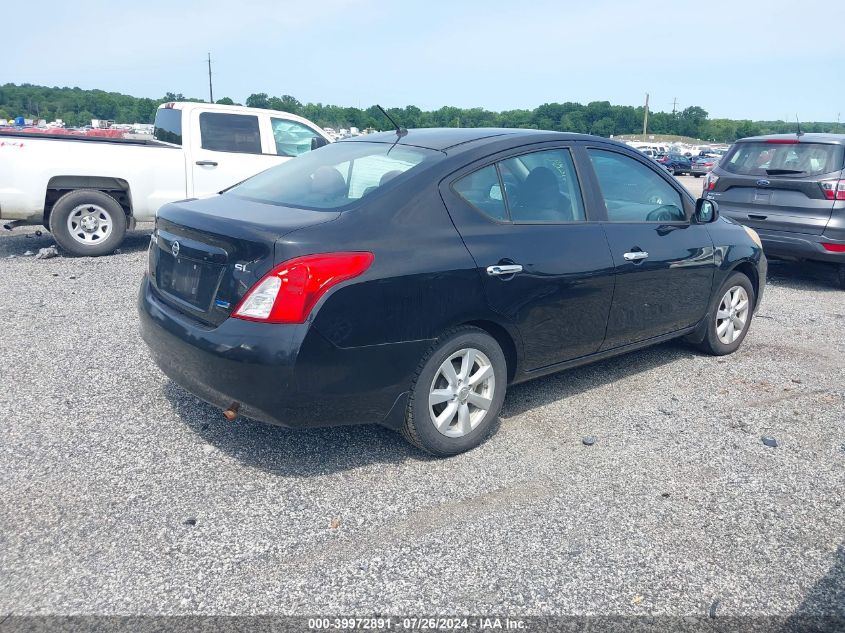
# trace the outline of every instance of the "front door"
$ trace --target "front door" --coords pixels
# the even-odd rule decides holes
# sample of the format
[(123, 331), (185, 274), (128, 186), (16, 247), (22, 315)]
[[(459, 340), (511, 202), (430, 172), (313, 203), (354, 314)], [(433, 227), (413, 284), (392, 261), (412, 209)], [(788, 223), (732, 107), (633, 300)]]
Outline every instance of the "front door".
[(658, 168), (625, 153), (609, 149), (589, 148), (587, 152), (596, 177), (599, 198), (604, 201), (607, 215), (603, 226), (615, 265), (616, 281), (606, 337), (601, 349), (610, 349), (680, 330), (695, 324), (705, 315), (710, 298), (715, 268), (714, 246), (706, 226), (690, 223), (691, 204), (685, 205), (680, 186), (661, 174)]
[(525, 369), (529, 371), (595, 352), (602, 344), (613, 291), (613, 262), (601, 224), (589, 221), (579, 179), (568, 146), (510, 156), (485, 166), (471, 168), (442, 190), (451, 215), (476, 264), (491, 308), (519, 329), (524, 345)]

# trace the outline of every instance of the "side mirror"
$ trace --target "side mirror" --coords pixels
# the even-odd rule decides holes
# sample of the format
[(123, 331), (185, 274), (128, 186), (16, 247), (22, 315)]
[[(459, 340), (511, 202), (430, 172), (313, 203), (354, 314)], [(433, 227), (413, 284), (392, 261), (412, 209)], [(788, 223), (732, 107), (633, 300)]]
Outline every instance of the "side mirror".
[(322, 137), (318, 137), (314, 136), (316, 137), (312, 137), (311, 144), (311, 149), (312, 151), (329, 144), (328, 140)]
[(699, 198), (696, 202), (694, 217), (697, 223), (701, 224), (712, 223), (718, 218), (718, 206), (716, 202), (712, 200), (703, 198)]

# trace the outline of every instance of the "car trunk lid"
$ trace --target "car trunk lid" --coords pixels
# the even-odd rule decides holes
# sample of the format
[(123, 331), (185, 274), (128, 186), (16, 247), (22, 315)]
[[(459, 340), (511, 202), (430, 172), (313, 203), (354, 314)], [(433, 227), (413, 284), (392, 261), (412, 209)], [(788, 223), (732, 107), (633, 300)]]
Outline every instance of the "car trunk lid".
[(159, 210), (150, 250), (149, 270), (152, 287), (158, 296), (171, 307), (208, 325), (215, 326), (224, 321), (247, 291), (276, 264), (297, 254), (279, 252), (278, 239), (298, 229), (336, 219), (340, 213), (301, 209), (257, 202), (231, 195), (223, 195), (197, 201), (186, 201), (167, 205)]

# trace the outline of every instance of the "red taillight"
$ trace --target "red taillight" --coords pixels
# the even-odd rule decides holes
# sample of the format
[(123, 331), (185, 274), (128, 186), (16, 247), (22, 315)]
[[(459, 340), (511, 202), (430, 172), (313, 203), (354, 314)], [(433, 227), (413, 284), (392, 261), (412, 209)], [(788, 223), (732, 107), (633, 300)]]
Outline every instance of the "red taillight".
[(827, 180), (818, 182), (826, 199), (831, 200), (845, 200), (845, 180)]
[(232, 314), (235, 318), (271, 323), (304, 323), (316, 303), (331, 287), (360, 275), (368, 269), (374, 260), (373, 254), (368, 252), (339, 252), (310, 255), (291, 259), (275, 267), (247, 292)]
[(765, 143), (772, 144), (799, 144), (800, 141), (797, 139), (768, 139)]
[(823, 248), (828, 251), (832, 252), (845, 253), (845, 244), (822, 243)]
[(713, 163), (704, 163), (704, 167), (713, 167)]
[(705, 178), (704, 187), (703, 187), (705, 191), (710, 191), (714, 190), (717, 183), (720, 177), (710, 172)]

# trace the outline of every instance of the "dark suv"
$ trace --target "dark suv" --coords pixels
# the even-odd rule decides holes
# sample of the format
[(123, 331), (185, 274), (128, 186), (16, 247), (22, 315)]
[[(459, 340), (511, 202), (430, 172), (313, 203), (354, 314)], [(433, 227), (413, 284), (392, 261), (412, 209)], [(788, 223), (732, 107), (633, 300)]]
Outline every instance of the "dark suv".
[(718, 201), (721, 214), (753, 228), (760, 234), (767, 255), (786, 259), (823, 261), (838, 265), (840, 285), (845, 289), (845, 134), (806, 134), (751, 137), (739, 140), (706, 178), (703, 196)]

